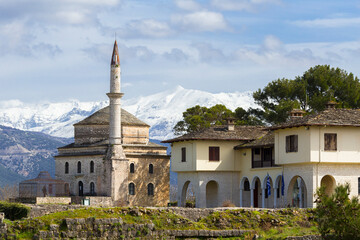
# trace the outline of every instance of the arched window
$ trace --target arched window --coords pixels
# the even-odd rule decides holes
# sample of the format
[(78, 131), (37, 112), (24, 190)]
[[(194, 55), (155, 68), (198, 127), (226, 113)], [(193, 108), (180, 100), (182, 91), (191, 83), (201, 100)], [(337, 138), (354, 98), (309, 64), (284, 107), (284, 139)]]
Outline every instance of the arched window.
[(129, 195), (135, 195), (135, 187), (134, 183), (130, 183), (129, 186)]
[(149, 196), (153, 196), (154, 194), (154, 185), (151, 183), (149, 183), (148, 186), (148, 194)]
[(90, 184), (90, 195), (95, 195), (95, 185), (92, 181)]
[(153, 164), (149, 164), (149, 173), (152, 174), (153, 174)]
[(94, 163), (92, 160), (90, 163), (90, 173), (94, 173)]
[(69, 172), (69, 164), (67, 161), (65, 164), (65, 174), (68, 174)]
[(79, 181), (78, 186), (78, 190), (79, 196), (83, 196), (83, 182), (81, 181)]
[(80, 160), (77, 164), (77, 173), (81, 173), (81, 163)]
[(130, 173), (134, 173), (135, 169), (134, 163), (131, 163), (130, 166)]

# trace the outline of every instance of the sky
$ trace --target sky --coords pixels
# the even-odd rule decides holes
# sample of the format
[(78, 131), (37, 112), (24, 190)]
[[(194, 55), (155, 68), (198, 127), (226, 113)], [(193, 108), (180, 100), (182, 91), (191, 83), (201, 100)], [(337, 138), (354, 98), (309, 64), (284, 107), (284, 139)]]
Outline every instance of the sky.
[(46, 101), (55, 102), (77, 99), (81, 101), (94, 101), (107, 100), (105, 93), (109, 90), (110, 61), (114, 39), (117, 39), (120, 53), (122, 90), (125, 94), (124, 98), (133, 98), (147, 95), (174, 88), (179, 85), (185, 88), (207, 91), (212, 93), (254, 91), (279, 78), (293, 79), (315, 65), (326, 64), (343, 69), (360, 77), (360, 1), (348, 0), (169, 0), (0, 0), (0, 101), (15, 99), (30, 103)]

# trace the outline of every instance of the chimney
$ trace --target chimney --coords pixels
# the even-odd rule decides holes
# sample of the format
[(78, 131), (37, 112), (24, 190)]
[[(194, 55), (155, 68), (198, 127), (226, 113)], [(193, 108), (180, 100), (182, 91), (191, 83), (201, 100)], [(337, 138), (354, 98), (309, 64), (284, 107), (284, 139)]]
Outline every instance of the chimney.
[(326, 109), (335, 109), (335, 108), (337, 104), (337, 102), (333, 101), (328, 101), (325, 106), (326, 106)]
[(227, 119), (227, 127), (228, 131), (234, 131), (235, 129), (235, 118), (231, 118), (231, 117)]
[(305, 113), (303, 110), (299, 109), (292, 109), (294, 110), (290, 111), (290, 119), (292, 120), (300, 118), (302, 118), (304, 113)]

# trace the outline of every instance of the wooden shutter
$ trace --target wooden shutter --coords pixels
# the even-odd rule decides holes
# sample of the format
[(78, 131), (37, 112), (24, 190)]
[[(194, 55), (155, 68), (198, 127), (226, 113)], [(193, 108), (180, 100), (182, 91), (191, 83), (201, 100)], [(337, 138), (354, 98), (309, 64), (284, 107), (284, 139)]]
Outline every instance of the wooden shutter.
[(219, 159), (220, 152), (219, 154), (219, 147), (209, 147), (209, 161), (219, 161), (220, 157)]
[(286, 136), (286, 152), (290, 152), (290, 136)]
[(325, 134), (324, 135), (324, 150), (336, 151), (337, 149), (337, 134), (333, 134), (327, 133)]
[(294, 152), (298, 152), (298, 135), (294, 135), (294, 150), (293, 148)]
[(219, 147), (215, 147), (214, 150), (215, 148), (215, 160), (218, 161), (220, 160), (220, 156), (218, 155), (220, 155), (219, 151)]

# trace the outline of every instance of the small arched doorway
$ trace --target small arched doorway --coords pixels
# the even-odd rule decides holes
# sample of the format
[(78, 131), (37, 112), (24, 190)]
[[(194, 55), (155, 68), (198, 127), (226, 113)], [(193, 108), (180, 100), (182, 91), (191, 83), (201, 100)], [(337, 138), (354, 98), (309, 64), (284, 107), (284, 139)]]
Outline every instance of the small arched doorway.
[(79, 181), (78, 186), (78, 190), (79, 196), (83, 196), (83, 182), (81, 181)]
[(252, 182), (252, 187), (253, 193), (252, 191), (253, 197), (253, 207), (257, 208), (261, 206), (262, 205), (261, 192), (261, 182), (259, 178), (257, 177), (255, 177)]
[(206, 186), (206, 207), (209, 208), (218, 207), (218, 184), (216, 181), (212, 180), (208, 182)]
[(336, 184), (335, 180), (332, 176), (328, 175), (325, 175), (321, 180), (321, 187), (325, 187), (325, 194), (329, 196), (332, 194), (333, 194)]
[[(193, 187), (193, 186), (190, 181), (186, 181), (183, 186), (182, 189), (180, 197), (180, 202), (179, 206), (184, 207), (191, 207), (195, 206), (196, 199), (195, 194), (195, 190)], [(188, 205), (187, 203), (188, 201)]]
[(240, 205), (242, 207), (250, 207), (251, 205), (251, 198), (250, 183), (247, 177), (244, 177), (241, 182), (240, 187), (240, 202), (241, 200)]
[(273, 182), (271, 176), (266, 176), (264, 179), (263, 184), (264, 188), (264, 202), (263, 206), (266, 208), (273, 208), (274, 206), (274, 195), (275, 193), (274, 193)]
[(299, 176), (294, 176), (289, 183), (287, 195), (288, 205), (292, 207), (305, 208), (307, 207), (307, 190), (306, 185), (303, 179)]

